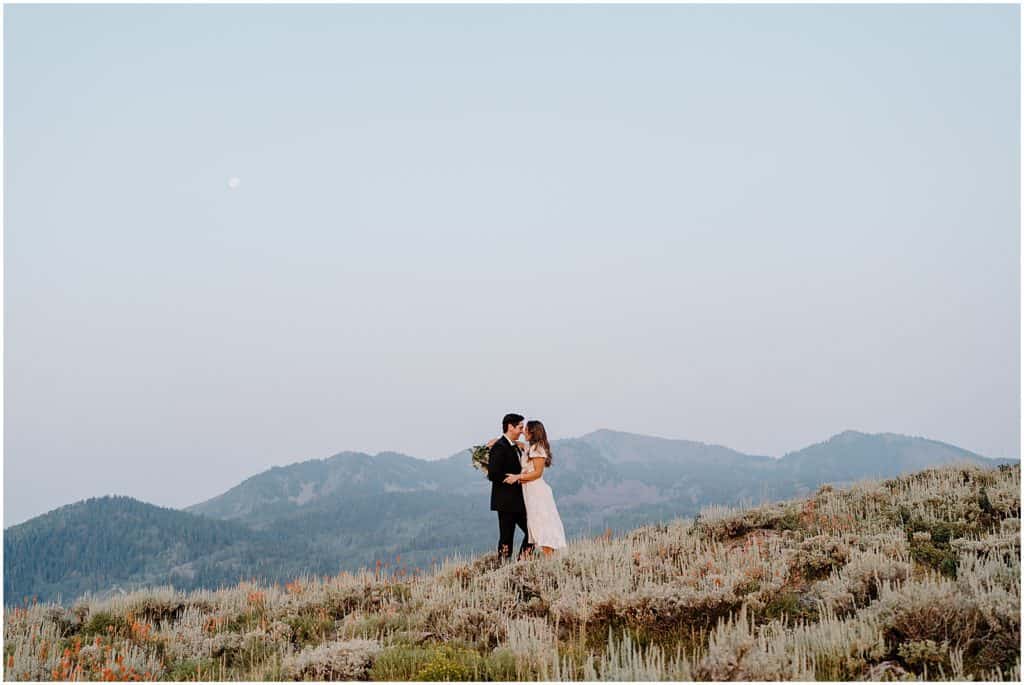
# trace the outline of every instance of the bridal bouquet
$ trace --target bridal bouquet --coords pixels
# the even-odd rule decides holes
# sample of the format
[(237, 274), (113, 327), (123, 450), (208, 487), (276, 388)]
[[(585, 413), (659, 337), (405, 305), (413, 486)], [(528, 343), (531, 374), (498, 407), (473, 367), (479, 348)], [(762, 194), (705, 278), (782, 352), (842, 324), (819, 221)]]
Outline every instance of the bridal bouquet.
[(485, 475), (487, 474), (489, 453), (490, 449), (487, 445), (476, 445), (471, 448), (471, 460), (474, 467), (482, 471)]

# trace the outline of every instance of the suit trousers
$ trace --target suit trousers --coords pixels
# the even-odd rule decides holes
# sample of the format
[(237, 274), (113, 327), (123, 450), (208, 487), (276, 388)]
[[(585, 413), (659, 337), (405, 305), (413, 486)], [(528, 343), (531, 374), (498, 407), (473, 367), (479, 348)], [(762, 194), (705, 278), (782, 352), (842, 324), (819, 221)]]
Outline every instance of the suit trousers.
[(499, 555), (505, 558), (511, 558), (516, 525), (523, 531), (524, 535), (520, 551), (520, 556), (526, 549), (531, 549), (535, 546), (530, 544), (525, 511), (514, 512), (498, 511), (499, 533), (499, 542), (498, 547)]

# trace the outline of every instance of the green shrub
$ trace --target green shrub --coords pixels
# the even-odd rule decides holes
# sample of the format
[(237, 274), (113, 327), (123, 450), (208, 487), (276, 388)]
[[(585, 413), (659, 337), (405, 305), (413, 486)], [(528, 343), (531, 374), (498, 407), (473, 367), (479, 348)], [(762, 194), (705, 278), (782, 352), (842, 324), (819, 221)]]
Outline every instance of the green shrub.
[(523, 668), (519, 668), (519, 661), (514, 653), (506, 648), (498, 648), (485, 658), (483, 664), (483, 679), (490, 681), (497, 681), (502, 682), (524, 680)]
[(956, 578), (957, 562), (957, 554), (947, 545), (940, 545), (928, 540), (911, 540), (909, 549), (912, 558), (916, 561), (951, 578)]
[(409, 680), (428, 681), (455, 681), (480, 680), (482, 675), (489, 670), (496, 673), (501, 672), (507, 667), (507, 661), (501, 656), (488, 665), (480, 654), (467, 648), (449, 645), (422, 647), (396, 645), (386, 649), (379, 654), (370, 671), (370, 679), (377, 681), (405, 681)]
[(442, 657), (428, 662), (417, 674), (416, 680), (421, 681), (470, 681), (477, 680), (475, 672), (468, 666), (464, 662)]
[(285, 619), (292, 632), (292, 642), (300, 649), (308, 645), (321, 643), (334, 630), (334, 621), (330, 618), (319, 617), (307, 614)]
[(940, 666), (948, 674), (951, 668), (949, 656), (949, 642), (938, 643), (932, 639), (917, 641), (909, 641), (898, 646), (897, 653), (909, 669), (919, 674), (927, 673), (931, 675), (938, 675)]
[(82, 629), (82, 634), (87, 637), (98, 635), (104, 637), (108, 636), (112, 633), (119, 635), (124, 635), (128, 628), (125, 618), (105, 611), (93, 613)]
[(842, 567), (850, 559), (850, 546), (844, 540), (825, 534), (808, 538), (801, 542), (793, 558), (793, 567), (809, 579), (819, 579), (828, 575), (832, 570)]
[(785, 591), (777, 594), (766, 604), (759, 617), (766, 622), (787, 617), (792, 621), (797, 619), (810, 620), (817, 620), (818, 612), (816, 604), (808, 598), (795, 591)]
[(376, 681), (404, 681), (413, 680), (418, 671), (430, 660), (434, 650), (430, 648), (401, 644), (385, 648), (377, 657), (370, 671), (370, 679)]
[(209, 681), (218, 679), (219, 660), (211, 658), (198, 658), (178, 661), (171, 664), (164, 677), (165, 680), (174, 681)]

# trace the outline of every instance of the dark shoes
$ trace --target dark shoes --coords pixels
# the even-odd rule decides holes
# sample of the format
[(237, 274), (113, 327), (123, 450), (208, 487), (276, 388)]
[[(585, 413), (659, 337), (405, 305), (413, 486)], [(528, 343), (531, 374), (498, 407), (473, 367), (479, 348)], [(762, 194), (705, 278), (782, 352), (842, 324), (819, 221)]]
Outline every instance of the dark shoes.
[[(535, 545), (531, 545), (523, 549), (521, 549), (516, 559), (518, 561), (531, 557), (535, 551)], [(502, 561), (510, 561), (512, 556), (511, 553), (511, 549), (506, 545), (502, 545), (497, 552)]]

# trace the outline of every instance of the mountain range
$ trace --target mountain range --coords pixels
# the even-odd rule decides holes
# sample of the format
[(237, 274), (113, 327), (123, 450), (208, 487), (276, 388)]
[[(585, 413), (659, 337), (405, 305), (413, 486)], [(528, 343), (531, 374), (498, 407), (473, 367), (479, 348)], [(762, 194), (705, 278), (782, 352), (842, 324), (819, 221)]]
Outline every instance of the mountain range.
[[(254, 577), (280, 583), (305, 573), (322, 575), (380, 564), (384, 573), (426, 567), (451, 555), (471, 555), (490, 548), (496, 543), (496, 518), (488, 506), (489, 481), (470, 465), (469, 449), (434, 462), (388, 451), (372, 455), (351, 451), (271, 469), (250, 477), (220, 495), (180, 510), (159, 507), (125, 496), (90, 498), (52, 511), (4, 530), (4, 604), (15, 605), (30, 597), (67, 603), (86, 592), (100, 595), (153, 585), (173, 585), (179, 589), (214, 588)], [(864, 478), (888, 478), (946, 463), (965, 461), (996, 467), (1016, 460), (991, 459), (946, 443), (893, 433), (871, 434), (849, 430), (779, 458), (745, 454), (723, 446), (600, 429), (580, 437), (552, 442), (553, 466), (546, 471), (569, 538), (628, 529), (651, 522), (695, 515), (705, 504), (748, 505), (806, 495), (825, 482), (841, 485)]]

